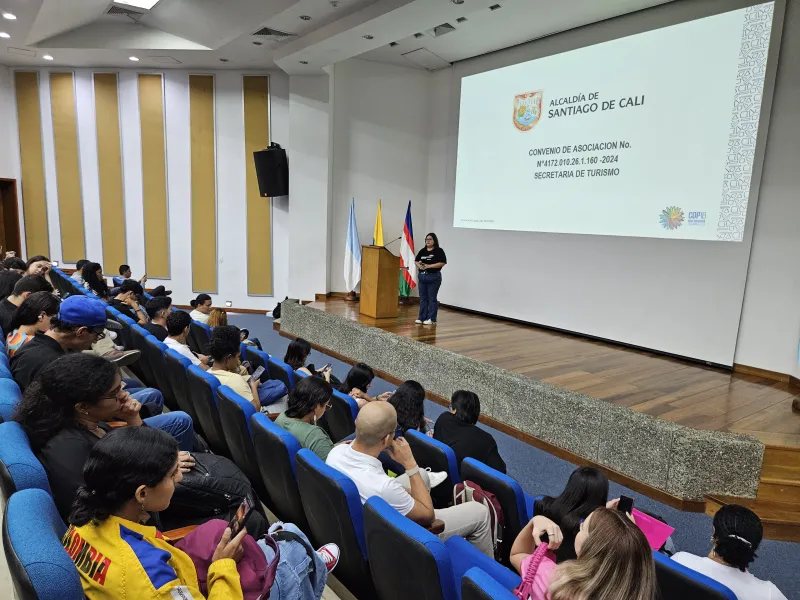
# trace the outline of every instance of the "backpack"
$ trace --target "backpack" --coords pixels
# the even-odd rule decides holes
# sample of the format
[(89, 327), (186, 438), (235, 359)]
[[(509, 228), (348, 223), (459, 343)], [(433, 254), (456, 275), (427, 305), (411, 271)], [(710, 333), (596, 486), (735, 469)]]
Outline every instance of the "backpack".
[(495, 556), (499, 561), (503, 541), (504, 527), (505, 526), (503, 512), (500, 503), (494, 494), (484, 490), (477, 484), (469, 480), (463, 482), (455, 485), (453, 491), (454, 506), (467, 502), (472, 501), (478, 502), (486, 506), (489, 512), (493, 546), (494, 548)]
[[(175, 491), (168, 508), (159, 514), (164, 527), (170, 529), (191, 524), (202, 523), (212, 518), (228, 521), (236, 511), (245, 495), (249, 497), (253, 506), (260, 508), (261, 504), (254, 493), (250, 482), (238, 466), (226, 457), (208, 453), (192, 453), (196, 465), (188, 472), (184, 474), (182, 481), (175, 486)], [(247, 522), (248, 533), (258, 538), (266, 532), (266, 519), (257, 509), (251, 515)]]

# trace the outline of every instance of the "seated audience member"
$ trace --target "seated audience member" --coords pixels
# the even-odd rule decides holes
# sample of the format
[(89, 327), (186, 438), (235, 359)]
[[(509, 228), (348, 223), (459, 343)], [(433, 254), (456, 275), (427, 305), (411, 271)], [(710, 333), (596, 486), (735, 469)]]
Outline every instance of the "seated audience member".
[(101, 265), (99, 263), (89, 262), (82, 268), (81, 272), (84, 282), (83, 287), (97, 295), (100, 299), (107, 300), (110, 295), (110, 291), (104, 278)]
[(169, 296), (154, 297), (146, 302), (145, 309), (149, 318), (149, 322), (141, 326), (155, 337), (159, 341), (164, 342), (168, 336), (168, 332), (166, 326), (166, 320), (171, 311), (172, 300)]
[[(70, 351), (81, 352), (91, 349), (92, 345), (105, 336), (105, 329), (120, 331), (121, 327), (117, 321), (106, 320), (105, 305), (96, 299), (85, 296), (69, 296), (61, 303), (57, 317), (51, 320), (52, 329), (44, 333), (39, 333), (31, 340), (20, 348), (11, 359), (10, 367), (13, 377), (23, 391), (29, 386), (41, 369)], [(132, 391), (133, 398), (147, 406), (147, 413), (158, 414), (163, 408), (163, 396), (160, 391), (148, 387)]]
[(50, 285), (54, 293), (58, 294), (58, 293), (54, 286), (50, 276), (50, 272), (52, 265), (48, 257), (39, 255), (39, 256), (30, 257), (26, 263), (26, 268), (25, 275), (39, 275), (45, 278)]
[(619, 499), (607, 502), (609, 486), (608, 480), (603, 472), (596, 468), (586, 466), (576, 468), (571, 474), (563, 491), (556, 497), (544, 496), (534, 502), (534, 514), (546, 517), (558, 525), (563, 535), (563, 540), (556, 554), (556, 561), (560, 562), (576, 558), (575, 547), (575, 539), (580, 529), (580, 524), (595, 510), (601, 507), (616, 508)]
[(331, 368), (316, 370), (313, 364), (306, 365), (306, 361), (311, 351), (311, 347), (308, 341), (302, 338), (295, 338), (288, 346), (283, 361), (295, 371), (300, 371), (309, 375), (315, 375), (319, 377), (324, 377), (327, 382), (331, 383)]
[(395, 409), (397, 413), (398, 428), (396, 435), (402, 436), (410, 429), (431, 435), (433, 431), (428, 431), (427, 424), (424, 414), (424, 407), (425, 391), (421, 384), (411, 379), (401, 384), (387, 400)]
[[(439, 536), (443, 541), (455, 535), (463, 536), (487, 556), (493, 557), (493, 547), (489, 511), (484, 505), (476, 502), (468, 502), (445, 509), (434, 509), (430, 494), (410, 447), (405, 439), (394, 435), (397, 427), (397, 417), (395, 409), (387, 402), (370, 402), (361, 409), (356, 420), (356, 436), (352, 444), (341, 444), (333, 448), (328, 455), (327, 464), (350, 477), (358, 488), (362, 503), (372, 496), (379, 496), (404, 516), (424, 527), (429, 526), (436, 518), (444, 522), (444, 530)], [(378, 457), (386, 449), (405, 469), (405, 476), (391, 479), (384, 471)], [(400, 483), (404, 478), (408, 483), (408, 490)]]
[(192, 308), (190, 315), (193, 320), (204, 323), (208, 323), (207, 322), (212, 305), (212, 298), (207, 294), (202, 293), (198, 295), (196, 299), (191, 300), (190, 304)]
[(9, 358), (13, 357), (17, 350), (32, 339), (36, 333), (46, 333), (50, 329), (51, 319), (57, 316), (60, 304), (58, 297), (49, 292), (43, 291), (30, 294), (15, 311), (9, 325), (9, 333), (6, 339), (6, 347)]
[(228, 325), (228, 320), (226, 311), (220, 308), (211, 308), (206, 323), (208, 326), (214, 328)]
[(76, 262), (76, 268), (71, 277), (76, 281), (83, 287), (84, 281), (82, 275), (82, 268), (91, 261), (84, 259), (82, 259)]
[(763, 538), (763, 526), (758, 516), (748, 508), (738, 505), (726, 505), (716, 512), (713, 520), (712, 539), (713, 547), (708, 557), (701, 557), (685, 552), (677, 552), (672, 558), (677, 562), (709, 577), (724, 585), (734, 592), (738, 600), (786, 600), (786, 598), (772, 582), (759, 579), (748, 571), (748, 567), (756, 557), (756, 552)]
[(185, 413), (176, 411), (144, 419), (140, 415), (141, 404), (128, 394), (116, 366), (100, 357), (86, 353), (74, 353), (60, 358), (43, 368), (25, 392), (13, 418), (23, 426), (29, 438), (33, 450), (46, 470), (55, 502), (62, 517), (67, 515), (78, 488), (82, 483), (83, 466), (92, 447), (110, 431), (107, 421), (123, 420), (130, 427), (145, 426), (166, 431), (177, 440), (182, 450), (192, 450), (194, 434), (191, 418)]
[(200, 367), (206, 371), (209, 367), (209, 360), (207, 356), (201, 354), (196, 356), (188, 346), (186, 342), (189, 333), (190, 325), (192, 320), (188, 313), (181, 311), (170, 311), (166, 321), (168, 336), (164, 341), (166, 345), (191, 361), (195, 365)]
[[(561, 532), (557, 525), (545, 517), (537, 516), (518, 534), (511, 550), (510, 563), (525, 578), (529, 568), (536, 568), (530, 600), (572, 600), (601, 598), (605, 600), (654, 600), (657, 591), (654, 559), (647, 540), (630, 515), (603, 507), (595, 510), (582, 523), (575, 541), (577, 559), (564, 562), (557, 566), (553, 552), (561, 544)], [(545, 532), (550, 543), (540, 540)], [(537, 566), (536, 558), (541, 559)]]
[(357, 363), (349, 371), (344, 381), (339, 388), (342, 393), (347, 394), (354, 398), (358, 404), (359, 408), (363, 407), (366, 403), (378, 400), (385, 401), (391, 396), (391, 392), (383, 393), (376, 397), (372, 397), (367, 394), (367, 391), (375, 377), (373, 369), (364, 363)]
[(330, 384), (319, 378), (310, 377), (299, 380), (289, 395), (288, 402), (288, 408), (277, 417), (275, 423), (293, 435), (298, 441), (301, 447), (308, 449), (315, 453), (324, 462), (332, 449), (334, 445), (328, 434), (316, 424), (330, 406), (332, 391)]
[(259, 350), (263, 350), (260, 341), (256, 338), (249, 339), (249, 330), (246, 328), (240, 328), (240, 334), (242, 343), (248, 346), (256, 347)]
[[(222, 326), (214, 329), (208, 344), (208, 350), (214, 362), (208, 373), (214, 375), (223, 385), (227, 385), (237, 393), (252, 403), (257, 411), (262, 411), (262, 400), (266, 401), (275, 399), (267, 397), (267, 392), (272, 392), (273, 388), (266, 382), (262, 383), (258, 380), (253, 380), (248, 382), (249, 374), (241, 364), (240, 330), (234, 326)], [(282, 407), (274, 412), (281, 412)]]
[[(115, 286), (120, 286), (123, 281), (132, 279), (132, 273), (131, 269), (129, 265), (120, 265), (119, 270), (120, 277), (111, 278)], [(137, 281), (141, 284), (144, 284), (147, 280), (147, 276), (146, 274)]]
[(496, 441), (492, 435), (477, 426), (478, 418), (480, 414), (480, 402), (477, 394), (469, 391), (459, 390), (454, 393), (451, 399), (450, 410), (441, 414), (435, 422), (433, 433), (434, 438), (450, 446), (456, 455), (459, 466), (464, 458), (471, 457), (503, 473), (506, 473), (506, 466), (499, 454)]
[(54, 292), (52, 287), (41, 275), (26, 275), (17, 281), (12, 294), (0, 302), (0, 328), (2, 328), (4, 337), (11, 332), (10, 326), (14, 313), (27, 297), (36, 292)]
[[(98, 441), (81, 468), (81, 482), (68, 521), (70, 525), (62, 541), (78, 570), (85, 596), (89, 600), (103, 600), (108, 598), (151, 599), (203, 599), (193, 561), (187, 554), (167, 542), (156, 528), (143, 525), (150, 517), (150, 513), (168, 509), (176, 484), (182, 480), (181, 459), (176, 442), (163, 432), (139, 428), (123, 428)], [(247, 532), (245, 528), (232, 540), (230, 529), (226, 529), (211, 558), (207, 576), (209, 600), (242, 599), (243, 593), (236, 563), (242, 554), (241, 543)], [(87, 563), (83, 547), (90, 548), (90, 555), (105, 559)]]
[(142, 290), (140, 284), (133, 280), (128, 279), (124, 281), (117, 291), (117, 295), (109, 301), (109, 305), (116, 309), (136, 322), (141, 326), (149, 322), (149, 317), (138, 301), (138, 296)]
[(4, 300), (13, 293), (14, 285), (23, 277), (22, 273), (17, 270), (5, 270), (0, 272), (0, 300)]
[(6, 256), (5, 260), (3, 261), (2, 266), (6, 269), (11, 270), (17, 272), (22, 275), (27, 269), (26, 262), (22, 259), (16, 256)]

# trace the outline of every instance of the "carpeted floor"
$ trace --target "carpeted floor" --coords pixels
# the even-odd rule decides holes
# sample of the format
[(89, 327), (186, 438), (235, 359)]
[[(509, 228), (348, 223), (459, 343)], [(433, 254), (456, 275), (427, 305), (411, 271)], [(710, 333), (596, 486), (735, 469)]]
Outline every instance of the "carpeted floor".
[[(535, 495), (558, 495), (575, 466), (496, 430), (480, 425), (494, 436), (508, 468), (508, 474), (516, 479), (526, 492)], [(612, 482), (610, 492), (612, 499), (621, 495), (633, 497), (636, 506), (662, 516), (670, 525), (676, 528), (673, 538), (677, 549), (705, 556), (710, 551), (711, 525), (712, 519), (704, 514), (681, 512)], [(789, 599), (800, 599), (800, 544), (768, 541), (763, 542), (758, 552), (758, 556), (751, 570), (756, 576), (773, 581)], [(231, 324), (249, 328), (251, 337), (259, 338), (266, 352), (282, 359), (289, 340), (280, 336), (272, 327), (272, 318), (263, 316), (238, 314), (230, 317)], [(309, 362), (320, 366), (330, 362), (335, 375), (343, 380), (350, 365), (313, 350)], [(370, 392), (379, 393), (395, 389), (395, 385), (381, 379), (376, 379)], [(426, 400), (426, 416), (434, 420), (445, 408)]]

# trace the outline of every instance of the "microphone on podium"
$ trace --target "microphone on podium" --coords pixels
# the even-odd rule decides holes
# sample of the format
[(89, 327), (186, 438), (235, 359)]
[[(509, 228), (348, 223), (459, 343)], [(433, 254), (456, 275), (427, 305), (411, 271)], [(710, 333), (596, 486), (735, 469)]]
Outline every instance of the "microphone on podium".
[(391, 244), (402, 239), (402, 236), (397, 236), (399, 237), (392, 240), (386, 244), (384, 244), (384, 247), (386, 247)]

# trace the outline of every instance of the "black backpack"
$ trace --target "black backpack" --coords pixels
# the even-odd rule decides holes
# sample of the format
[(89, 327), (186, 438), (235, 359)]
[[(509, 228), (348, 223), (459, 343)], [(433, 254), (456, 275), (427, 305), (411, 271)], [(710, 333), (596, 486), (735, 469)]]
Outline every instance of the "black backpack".
[(195, 465), (190, 472), (183, 474), (183, 479), (176, 487), (168, 509), (159, 513), (163, 528), (170, 529), (201, 523), (213, 518), (229, 521), (245, 496), (250, 498), (252, 506), (256, 507), (246, 525), (249, 533), (257, 539), (266, 532), (267, 525), (260, 502), (254, 492), (248, 479), (235, 463), (225, 457), (209, 453), (193, 454)]

